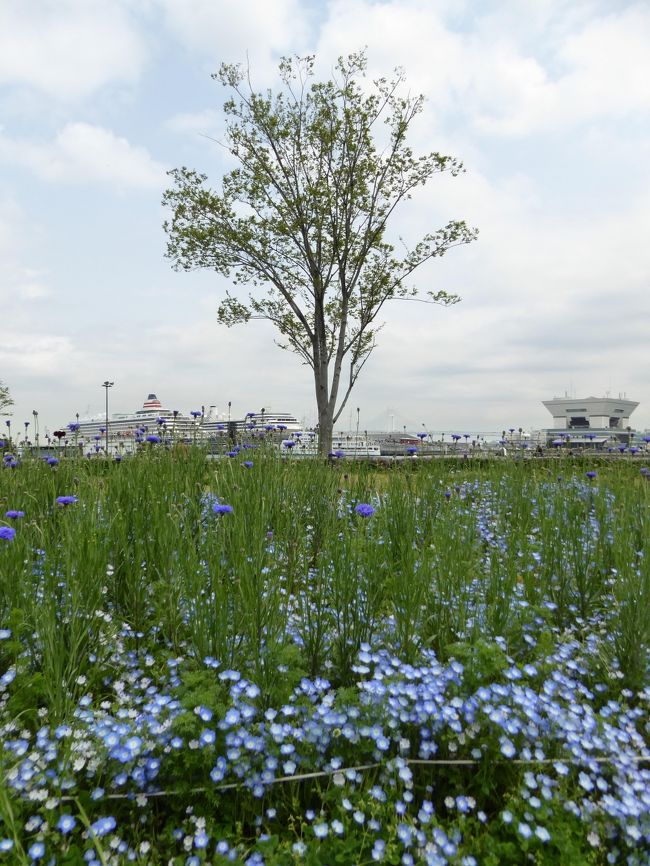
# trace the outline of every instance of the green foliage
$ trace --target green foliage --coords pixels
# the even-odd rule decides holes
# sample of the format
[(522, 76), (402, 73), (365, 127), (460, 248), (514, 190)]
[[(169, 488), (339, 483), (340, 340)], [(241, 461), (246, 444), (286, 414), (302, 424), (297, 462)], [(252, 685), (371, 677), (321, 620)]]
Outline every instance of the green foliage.
[[(448, 172), (453, 176), (464, 170), (458, 159), (435, 152), (416, 157), (407, 143), (408, 129), (423, 107), (423, 96), (401, 95), (404, 73), (397, 69), (393, 79), (379, 78), (370, 86), (364, 81), (367, 64), (363, 51), (338, 60), (332, 80), (315, 82), (315, 57), (283, 59), (280, 65), (281, 89), (263, 94), (245, 86), (250, 80), (242, 68), (224, 63), (215, 78), (233, 93), (223, 107), (228, 120), (224, 144), (239, 166), (224, 176), (220, 192), (207, 187), (207, 176), (185, 167), (170, 172), (175, 185), (165, 193), (163, 202), (173, 213), (164, 227), (168, 235), (168, 255), (178, 269), (211, 268), (241, 284), (262, 288), (266, 294), (251, 294), (246, 302), (229, 294), (218, 309), (219, 322), (228, 326), (258, 318), (271, 321), (280, 334), (280, 346), (296, 353), (313, 370), (323, 454), (330, 450), (332, 428), (372, 350), (381, 325), (377, 319), (386, 301), (417, 296), (417, 289), (407, 284), (415, 270), (426, 262), (475, 239), (477, 231), (454, 219), (443, 228), (427, 234), (400, 258), (389, 238), (389, 226), (397, 207), (438, 174)], [(448, 306), (460, 300), (455, 294), (428, 292), (429, 302)]]
[[(17, 470), (0, 472), (0, 503), (26, 511), (14, 540), (0, 543), (0, 674), (16, 672), (0, 689), (0, 720), (8, 741), (32, 737), (23, 755), (0, 748), (0, 837), (17, 841), (5, 862), (29, 863), (28, 848), (42, 834), (57, 862), (81, 866), (89, 846), (81, 834), (82, 814), (92, 821), (111, 811), (136, 852), (141, 839), (153, 843), (138, 862), (184, 864), (188, 855), (173, 832), (192, 837), (199, 817), (212, 837), (237, 845), (239, 863), (254, 851), (264, 852), (266, 864), (374, 862), (373, 843), (378, 834), (386, 843), (384, 863), (399, 862), (398, 825), (416, 821), (421, 802), (431, 801), (434, 817), (425, 826), (428, 841), (434, 828), (458, 837), (455, 862), (471, 854), (479, 863), (601, 866), (617, 845), (619, 863), (633, 855), (600, 813), (587, 821), (564, 806), (589, 800), (571, 761), (562, 777), (552, 768), (561, 748), (542, 723), (526, 764), (506, 759), (494, 710), (512, 719), (513, 705), (502, 688), (517, 682), (520, 696), (538, 693), (545, 684), (565, 695), (578, 680), (593, 694), (575, 715), (569, 696), (564, 706), (570, 723), (593, 711), (594, 731), (614, 724), (614, 703), (626, 717), (626, 735), (645, 731), (649, 633), (648, 549), (650, 488), (632, 462), (599, 468), (599, 485), (585, 485), (581, 464), (564, 463), (562, 482), (550, 481), (534, 467), (417, 461), (387, 471), (362, 465), (284, 460), (258, 449), (250, 471), (238, 459), (210, 462), (197, 448), (178, 454), (152, 450), (123, 462), (63, 460), (54, 470), (26, 457)], [(75, 776), (75, 798), (60, 788), (55, 797), (25, 798), (5, 783), (36, 750), (35, 737), (60, 723), (77, 725), (80, 696), (88, 695), (100, 726), (110, 717), (127, 726), (132, 712), (154, 723), (141, 739), (154, 741), (153, 728), (179, 738), (186, 747), (151, 746), (162, 767), (150, 784), (166, 795), (133, 805), (142, 790), (132, 780), (115, 788), (114, 799), (94, 800), (89, 793), (135, 765), (111, 756), (109, 745), (75, 771), (74, 760), (87, 758), (85, 736), (59, 740), (56, 780)], [(246, 699), (261, 727), (287, 724), (301, 754), (301, 780), (283, 779), (257, 797), (239, 776), (233, 788), (211, 783), (211, 769), (244, 725), (223, 723), (233, 701), (227, 667), (256, 687)], [(469, 713), (460, 736), (449, 726), (436, 735), (436, 765), (417, 762), (424, 726), (413, 722), (383, 732), (391, 741), (384, 752), (374, 748), (367, 735), (347, 736), (342, 729), (382, 726), (370, 687), (372, 655), (381, 648), (393, 665), (375, 686), (403, 683), (405, 707), (426, 663), (457, 671), (440, 697), (433, 693), (429, 724), (465, 703)], [(533, 808), (523, 775), (531, 766), (534, 773), (553, 775), (552, 797)], [(269, 739), (263, 751), (247, 750), (254, 773), (268, 755), (278, 759), (278, 777), (284, 773), (280, 739)], [(78, 832), (65, 839), (53, 828), (63, 810), (78, 817)], [(171, 722), (153, 700), (164, 690), (183, 710)], [(304, 676), (321, 679), (322, 694), (294, 691)], [(328, 714), (335, 713), (324, 774), (321, 749)], [(458, 791), (475, 803), (466, 813), (446, 801)], [(518, 832), (520, 821), (548, 831), (548, 840)], [(74, 491), (80, 501), (66, 509), (55, 505), (55, 497)], [(210, 507), (214, 497), (233, 506), (232, 514), (216, 515)], [(397, 759), (413, 759), (411, 780), (399, 776)], [(598, 776), (613, 791), (615, 771), (602, 763)], [(24, 829), (34, 813), (47, 820), (47, 831)], [(371, 502), (377, 511), (366, 520), (354, 511), (357, 503)], [(216, 743), (194, 748), (206, 726), (215, 732)], [(577, 646), (564, 666), (558, 663), (558, 646)], [(337, 767), (365, 767), (353, 776), (336, 780)], [(199, 853), (204, 863), (232, 863), (219, 855)], [(491, 708), (476, 694), (495, 685)], [(402, 816), (395, 809), (408, 791), (413, 797)], [(319, 841), (313, 827), (327, 822), (328, 836)], [(513, 728), (512, 741), (519, 758), (521, 731)], [(210, 722), (200, 719), (199, 706), (213, 713)], [(435, 694), (441, 672), (427, 681)], [(101, 850), (111, 862), (110, 836)]]
[(10, 394), (9, 387), (0, 379), (0, 416), (12, 414), (8, 410), (14, 403), (14, 402)]

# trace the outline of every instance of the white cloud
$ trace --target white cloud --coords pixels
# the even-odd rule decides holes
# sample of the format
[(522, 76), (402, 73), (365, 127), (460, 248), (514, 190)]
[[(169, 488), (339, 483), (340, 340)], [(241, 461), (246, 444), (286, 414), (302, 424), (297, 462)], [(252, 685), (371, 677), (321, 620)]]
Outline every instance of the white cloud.
[(416, 0), (376, 3), (369, 0), (337, 0), (328, 6), (328, 18), (320, 32), (318, 53), (328, 60), (366, 45), (372, 74), (385, 74), (396, 65), (405, 65), (409, 87), (428, 95), (432, 117), (461, 114), (480, 131), (500, 135), (528, 135), (540, 130), (564, 128), (586, 121), (644, 113), (650, 109), (650, 6), (638, 3), (605, 15), (561, 2), (534, 3), (531, 16), (521, 14), (520, 4), (514, 19), (511, 5), (486, 6), (480, 15), (470, 6), (471, 26), (454, 30), (449, 8)]
[(247, 54), (251, 60), (252, 72), (256, 81), (264, 81), (276, 69), (276, 55), (290, 53), (307, 42), (309, 31), (309, 19), (305, 4), (297, 0), (243, 0), (216, 3), (212, 0), (159, 0), (169, 32), (194, 54), (198, 52), (202, 58), (213, 66), (210, 71), (215, 71), (221, 62), (246, 63)]
[(105, 128), (82, 122), (72, 122), (65, 125), (51, 144), (39, 144), (23, 140), (15, 140), (0, 134), (0, 160), (26, 167), (45, 180), (83, 183), (90, 181), (113, 184), (120, 188), (133, 188), (156, 189), (164, 185), (166, 167), (152, 158), (145, 148), (132, 144), (126, 139)]
[(165, 123), (165, 128), (171, 132), (179, 135), (195, 137), (202, 136), (213, 145), (215, 140), (223, 136), (225, 128), (224, 112), (211, 109), (206, 109), (195, 113), (178, 113), (169, 118)]
[(138, 78), (146, 58), (146, 47), (121, 3), (100, 0), (29, 0), (29, 2), (5, 2), (0, 5), (0, 83), (30, 86), (58, 100), (66, 101), (86, 97), (102, 86), (112, 83), (130, 83)]
[(57, 379), (61, 373), (61, 368), (69, 363), (74, 354), (74, 345), (69, 336), (25, 331), (18, 334), (14, 331), (5, 331), (3, 328), (0, 332), (0, 367), (6, 369), (10, 367), (13, 375), (37, 376), (43, 379)]
[[(31, 309), (31, 302), (47, 297), (52, 292), (47, 280), (48, 274), (41, 269), (26, 266), (25, 262), (28, 258), (28, 252), (25, 248), (24, 238), (37, 238), (40, 233), (39, 227), (33, 223), (29, 223), (21, 208), (15, 202), (8, 200), (0, 200), (0, 301), (4, 317), (16, 324), (16, 317), (21, 309)], [(22, 302), (28, 302), (25, 308)]]

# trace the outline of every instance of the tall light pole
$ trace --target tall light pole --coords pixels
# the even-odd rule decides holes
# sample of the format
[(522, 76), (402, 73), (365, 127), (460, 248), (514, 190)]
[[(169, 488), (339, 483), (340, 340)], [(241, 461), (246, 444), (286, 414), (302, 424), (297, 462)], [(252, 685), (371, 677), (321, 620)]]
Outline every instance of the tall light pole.
[(105, 450), (107, 459), (109, 452), (109, 425), (108, 402), (108, 394), (109, 390), (115, 383), (107, 380), (103, 382), (102, 386), (105, 390), (105, 436), (106, 446)]

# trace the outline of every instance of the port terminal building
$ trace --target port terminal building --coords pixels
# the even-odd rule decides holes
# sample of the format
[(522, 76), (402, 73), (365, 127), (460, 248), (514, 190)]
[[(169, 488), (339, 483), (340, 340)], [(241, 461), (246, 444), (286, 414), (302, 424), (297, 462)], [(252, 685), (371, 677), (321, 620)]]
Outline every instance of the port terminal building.
[(605, 397), (597, 397), (575, 398), (566, 396), (562, 398), (555, 397), (542, 403), (553, 417), (553, 425), (545, 431), (549, 442), (562, 438), (567, 438), (574, 444), (582, 444), (596, 446), (611, 442), (628, 444), (634, 431), (630, 425), (630, 417), (639, 404), (621, 396), (617, 398)]

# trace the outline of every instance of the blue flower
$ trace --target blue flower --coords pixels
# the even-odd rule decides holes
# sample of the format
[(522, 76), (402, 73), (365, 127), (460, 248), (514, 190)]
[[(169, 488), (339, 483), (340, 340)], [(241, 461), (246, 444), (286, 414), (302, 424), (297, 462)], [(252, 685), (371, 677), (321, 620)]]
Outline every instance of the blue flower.
[(200, 831), (195, 834), (194, 840), (194, 844), (195, 848), (199, 849), (203, 849), (207, 847), (209, 841), (209, 837), (205, 831)]
[(56, 498), (56, 502), (63, 507), (76, 503), (79, 498), (73, 495), (69, 496), (60, 496)]
[(12, 850), (14, 846), (14, 842), (12, 839), (4, 838), (0, 840), (0, 853), (3, 853)]
[(355, 512), (360, 516), (364, 518), (371, 517), (375, 512), (375, 508), (371, 505), (367, 503), (358, 503), (355, 508)]
[(23, 518), (26, 514), (22, 511), (14, 510), (10, 510), (5, 513), (6, 517), (10, 519), (18, 519)]
[(16, 534), (16, 530), (14, 528), (6, 526), (0, 526), (0, 539), (12, 541)]
[(194, 711), (199, 717), (203, 721), (208, 722), (212, 719), (213, 715), (212, 711), (208, 708), (201, 706), (197, 706)]
[(216, 735), (214, 731), (210, 729), (204, 729), (201, 733), (199, 738), (199, 742), (201, 746), (212, 745), (216, 742)]
[(116, 828), (116, 822), (115, 818), (111, 816), (107, 816), (99, 819), (92, 824), (91, 824), (89, 828), (91, 835), (102, 837)]
[(76, 819), (70, 815), (65, 814), (61, 815), (56, 825), (57, 829), (64, 834), (68, 833), (73, 830), (76, 825)]
[(45, 853), (45, 846), (43, 842), (34, 842), (30, 847), (27, 852), (31, 859), (35, 860), (39, 859), (43, 857)]
[(156, 444), (161, 442), (161, 441), (160, 437), (152, 434), (146, 437), (146, 441), (152, 444)]
[(233, 513), (234, 508), (230, 505), (223, 503), (215, 503), (212, 508), (214, 513), (220, 515)]

